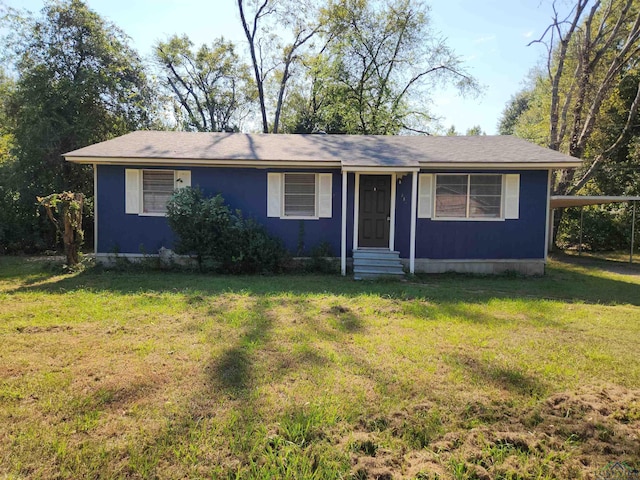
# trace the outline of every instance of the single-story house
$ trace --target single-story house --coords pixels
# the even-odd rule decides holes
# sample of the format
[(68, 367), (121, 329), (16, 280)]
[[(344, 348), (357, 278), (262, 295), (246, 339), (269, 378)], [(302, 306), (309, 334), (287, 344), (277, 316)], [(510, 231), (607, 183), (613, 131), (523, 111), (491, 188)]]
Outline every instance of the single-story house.
[(544, 273), (549, 231), (550, 182), (552, 169), (579, 167), (580, 160), (511, 136), (414, 136), (294, 135), (138, 131), (64, 154), (67, 161), (93, 165), (95, 188), (95, 251), (98, 258), (115, 254), (134, 256), (171, 248), (175, 238), (165, 219), (165, 204), (175, 187), (197, 186), (210, 195), (221, 193), (227, 203), (266, 226), (269, 232), (281, 238), (288, 249), (295, 253), (302, 242), (307, 250), (324, 241), (340, 259), (343, 275), (352, 261), (357, 278), (381, 272), (396, 273), (403, 267), (412, 273), (454, 271), (491, 273), (510, 270), (531, 274)]

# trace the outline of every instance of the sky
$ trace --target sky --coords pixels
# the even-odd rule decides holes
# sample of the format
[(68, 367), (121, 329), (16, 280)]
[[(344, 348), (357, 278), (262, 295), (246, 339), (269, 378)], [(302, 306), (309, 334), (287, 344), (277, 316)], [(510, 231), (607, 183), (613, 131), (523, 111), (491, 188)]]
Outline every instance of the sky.
[[(482, 94), (477, 97), (462, 98), (454, 89), (441, 89), (431, 93), (432, 104), (428, 106), (429, 113), (438, 117), (444, 129), (453, 125), (460, 134), (477, 124), (488, 134), (496, 134), (500, 115), (511, 96), (518, 92), (531, 69), (540, 63), (546, 52), (540, 44), (526, 45), (533, 40), (539, 38), (551, 21), (552, 11), (551, 0), (430, 0), (432, 27), (446, 39), (447, 43), (464, 62), (466, 68), (483, 86)], [(153, 43), (174, 34), (187, 34), (195, 44), (209, 43), (220, 35), (246, 47), (246, 42), (239, 19), (235, 0), (87, 0), (88, 5), (95, 11), (121, 28), (132, 40), (131, 45), (145, 58), (149, 58)], [(38, 12), (43, 6), (43, 0), (0, 0), (7, 6)]]

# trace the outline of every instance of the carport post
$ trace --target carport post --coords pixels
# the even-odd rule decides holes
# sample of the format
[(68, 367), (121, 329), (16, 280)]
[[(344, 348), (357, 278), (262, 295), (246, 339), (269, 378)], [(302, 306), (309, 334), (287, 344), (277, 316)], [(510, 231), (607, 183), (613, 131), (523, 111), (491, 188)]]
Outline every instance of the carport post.
[(580, 208), (580, 223), (579, 244), (579, 256), (581, 256), (582, 252), (583, 231), (583, 216), (584, 208), (582, 205)]
[(630, 254), (630, 258), (629, 263), (632, 264), (633, 262), (634, 245), (635, 229), (636, 207), (636, 201), (633, 201), (632, 216), (632, 226), (631, 239)]

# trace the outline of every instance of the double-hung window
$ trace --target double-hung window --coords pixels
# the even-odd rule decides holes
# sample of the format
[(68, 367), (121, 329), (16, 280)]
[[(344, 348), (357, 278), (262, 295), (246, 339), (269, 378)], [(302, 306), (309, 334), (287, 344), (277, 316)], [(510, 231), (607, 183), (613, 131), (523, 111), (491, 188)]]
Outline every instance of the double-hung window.
[(436, 218), (501, 218), (502, 196), (502, 175), (488, 174), (442, 174), (436, 176), (436, 189), (435, 214)]
[(162, 170), (142, 170), (142, 214), (164, 214), (167, 210), (166, 205), (174, 190), (174, 172)]
[(332, 214), (332, 173), (286, 172), (282, 173), (276, 172), (269, 172), (267, 178), (267, 216), (285, 219), (309, 219), (330, 218)]
[(476, 220), (515, 219), (519, 218), (519, 196), (520, 174), (493, 174), (489, 173), (471, 174), (445, 173), (447, 174), (420, 174), (419, 185), (418, 218), (431, 218), (443, 220)]
[(284, 173), (284, 217), (316, 217), (316, 175), (313, 173)]
[(134, 169), (125, 169), (125, 213), (152, 216), (164, 216), (167, 211), (167, 203), (175, 189), (191, 186), (191, 171), (187, 170)]

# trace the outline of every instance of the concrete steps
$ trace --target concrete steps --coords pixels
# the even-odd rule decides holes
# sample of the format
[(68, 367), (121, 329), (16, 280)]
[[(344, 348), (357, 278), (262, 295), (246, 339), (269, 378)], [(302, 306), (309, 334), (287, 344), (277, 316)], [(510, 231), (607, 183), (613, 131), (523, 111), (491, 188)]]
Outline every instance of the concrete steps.
[(382, 277), (395, 277), (400, 278), (404, 277), (404, 271), (399, 256), (399, 252), (386, 249), (358, 249), (353, 252), (353, 260), (354, 278), (357, 280), (374, 279)]

